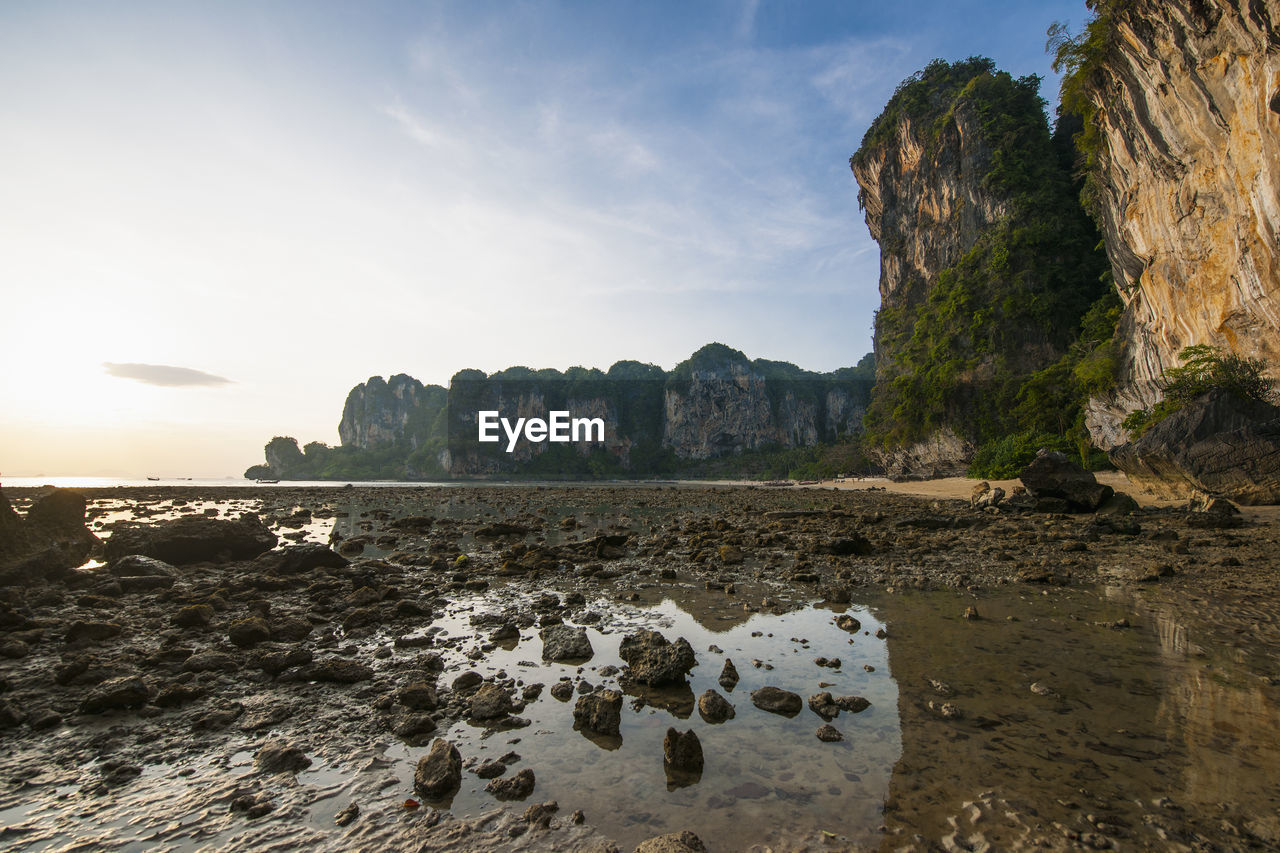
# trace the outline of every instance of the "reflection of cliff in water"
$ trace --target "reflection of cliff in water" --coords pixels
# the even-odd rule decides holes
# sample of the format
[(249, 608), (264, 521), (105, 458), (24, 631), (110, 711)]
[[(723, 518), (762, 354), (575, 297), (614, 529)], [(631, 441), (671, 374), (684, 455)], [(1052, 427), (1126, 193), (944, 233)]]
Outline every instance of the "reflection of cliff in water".
[[(1222, 832), (1222, 820), (1234, 820), (1263, 836), (1273, 824), (1280, 785), (1272, 769), (1280, 764), (1280, 716), (1273, 691), (1226, 660), (1209, 662), (1191, 638), (1197, 633), (1169, 611), (1135, 614), (1131, 601), (1105, 601), (1088, 592), (1058, 591), (1047, 597), (1030, 591), (974, 601), (952, 593), (907, 595), (883, 599), (874, 611), (889, 626), (888, 659), (898, 686), (903, 749), (893, 773), (886, 802), (884, 849), (898, 849), (916, 834), (1009, 849), (1046, 839), (1061, 847), (1065, 832), (1149, 835), (1170, 821), (1211, 837)], [(970, 603), (978, 608), (980, 619), (963, 618)]]

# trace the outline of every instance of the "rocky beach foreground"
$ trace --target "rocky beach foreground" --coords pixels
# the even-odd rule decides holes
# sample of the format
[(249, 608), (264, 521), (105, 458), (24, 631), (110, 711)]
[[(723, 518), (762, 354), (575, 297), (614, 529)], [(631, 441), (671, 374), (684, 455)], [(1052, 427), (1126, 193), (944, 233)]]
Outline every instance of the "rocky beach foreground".
[(326, 488), (114, 488), (78, 492), (5, 489), (0, 521), (6, 585), (0, 589), (0, 835), (9, 849), (631, 850), (1272, 849), (1280, 842), (1280, 634), (1274, 617), (1280, 528), (1268, 515), (1240, 515), (1224, 504), (1148, 506), (1108, 499), (1096, 511), (980, 489), (967, 501), (887, 492), (653, 485)]

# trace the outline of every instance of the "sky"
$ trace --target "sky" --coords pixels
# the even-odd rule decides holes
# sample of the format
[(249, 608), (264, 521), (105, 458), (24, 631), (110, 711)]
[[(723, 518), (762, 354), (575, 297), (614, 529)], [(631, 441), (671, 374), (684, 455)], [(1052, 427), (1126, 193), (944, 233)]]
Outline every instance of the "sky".
[(878, 295), (878, 251), (864, 224), (848, 159), (898, 83), (933, 59), (987, 55), (1013, 75), (1040, 74), (1050, 102), (1058, 89), (1043, 48), (1049, 23), (1086, 21), (1084, 0), (1001, 0), (594, 2), (76, 2), (5, 0), (0, 6), (0, 326), (6, 366), (0, 374), (0, 473), (11, 476), (238, 476), (274, 434), (337, 443), (337, 423), (348, 390), (371, 376), (404, 373), (441, 385), (463, 368), (595, 366), (630, 358), (670, 368), (709, 341), (816, 371), (852, 365), (868, 351)]

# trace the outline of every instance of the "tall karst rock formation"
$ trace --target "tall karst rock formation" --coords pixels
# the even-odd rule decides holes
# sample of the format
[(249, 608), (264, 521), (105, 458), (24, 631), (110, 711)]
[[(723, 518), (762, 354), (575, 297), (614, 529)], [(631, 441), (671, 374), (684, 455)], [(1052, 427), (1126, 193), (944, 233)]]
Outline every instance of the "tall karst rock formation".
[(1075, 337), (1082, 314), (1106, 288), (1097, 278), (1104, 265), (1095, 248), (1098, 238), (1079, 205), (1072, 182), (1070, 142), (1051, 136), (1036, 77), (1014, 78), (983, 57), (953, 63), (937, 60), (902, 84), (869, 130), (851, 162), (868, 228), (881, 249), (880, 305), (875, 328), (877, 379), (866, 427), (891, 477), (963, 474), (974, 445), (1006, 435), (1018, 427), (1013, 414), (1021, 387), (1031, 374), (1058, 360)]
[(1118, 330), (1120, 360), (1116, 392), (1090, 401), (1087, 422), (1094, 442), (1105, 449), (1125, 439), (1119, 423), (1127, 412), (1148, 406), (1159, 397), (1158, 379), (1185, 345), (1208, 344), (1269, 363), (1273, 378), (1280, 363), (1280, 0), (1095, 0), (1097, 18), (1077, 44), (1077, 66), (1064, 84), (1064, 103), (1074, 99), (1090, 124), (1081, 144), (1090, 161), (1086, 200), (1102, 225), (1115, 282), (1126, 306)]

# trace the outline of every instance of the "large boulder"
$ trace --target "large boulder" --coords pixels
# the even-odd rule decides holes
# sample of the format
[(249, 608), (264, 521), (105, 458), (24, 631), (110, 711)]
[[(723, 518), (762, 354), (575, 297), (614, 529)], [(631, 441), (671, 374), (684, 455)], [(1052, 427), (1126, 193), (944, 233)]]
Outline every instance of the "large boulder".
[(1064, 454), (1058, 451), (1040, 450), (1035, 458), (1020, 476), (1021, 481), (1037, 499), (1055, 499), (1066, 502), (1066, 509), (1077, 512), (1092, 512), (1113, 495), (1113, 487), (1098, 483), (1093, 474), (1071, 460)]
[(624, 638), (620, 644), (619, 655), (629, 666), (627, 677), (631, 682), (651, 686), (683, 684), (688, 671), (696, 665), (696, 657), (687, 640), (681, 637), (673, 643), (656, 631), (641, 630)]
[(1241, 399), (1227, 391), (1211, 391), (1149, 428), (1138, 439), (1110, 450), (1109, 458), (1139, 488), (1163, 499), (1187, 499), (1200, 492), (1248, 505), (1280, 503), (1280, 407), (1261, 402)]
[(19, 517), (0, 491), (0, 583), (23, 583), (38, 580), (54, 580), (65, 577), (73, 569), (84, 563), (100, 540), (84, 526), (86, 500), (79, 492), (63, 489), (55, 489), (35, 501), (28, 511), (25, 519)]
[(106, 546), (107, 560), (113, 561), (128, 555), (139, 554), (177, 565), (206, 562), (252, 559), (276, 546), (277, 538), (255, 515), (247, 514), (236, 520), (201, 517), (187, 517), (148, 524), (140, 523), (121, 524), (115, 527)]

